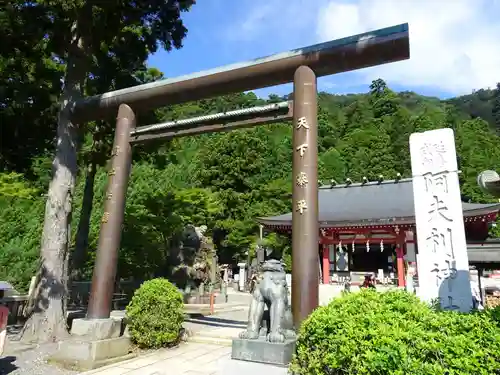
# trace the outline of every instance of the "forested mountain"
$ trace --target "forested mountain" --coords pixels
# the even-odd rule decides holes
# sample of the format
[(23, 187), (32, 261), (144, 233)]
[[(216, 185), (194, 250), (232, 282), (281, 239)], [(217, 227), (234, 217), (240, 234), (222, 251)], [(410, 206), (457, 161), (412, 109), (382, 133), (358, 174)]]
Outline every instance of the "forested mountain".
[(482, 118), (490, 123), (498, 129), (500, 128), (500, 123), (496, 123), (493, 113), (494, 113), (494, 103), (496, 99), (496, 90), (485, 89), (481, 89), (469, 95), (462, 96), (448, 100), (447, 102), (457, 107), (462, 112), (472, 118)]
[[(211, 230), (222, 263), (246, 258), (245, 252), (252, 248), (258, 233), (255, 217), (285, 213), (291, 209), (291, 123), (282, 123), (231, 132), (176, 139), (167, 143), (150, 145), (134, 150), (134, 164), (129, 188), (119, 265), (120, 277), (146, 278), (166, 272), (169, 249), (175, 244), (185, 224), (206, 225)], [(492, 199), (480, 192), (476, 185), (476, 176), (481, 170), (500, 167), (500, 138), (495, 134), (493, 116), (486, 116), (490, 122), (474, 115), (485, 109), (474, 106), (476, 102), (489, 104), (492, 99), (483, 100), (485, 91), (447, 101), (421, 96), (411, 92), (395, 93), (381, 79), (373, 82), (369, 93), (361, 95), (345, 95), (319, 94), (319, 176), (326, 184), (332, 179), (341, 182), (347, 177), (359, 182), (364, 176), (374, 180), (380, 173), (388, 180), (399, 174), (410, 176), (409, 135), (413, 132), (446, 127), (454, 128), (463, 172), (463, 193), (475, 202), (488, 202)], [(46, 138), (25, 146), (29, 160), (17, 157), (15, 147), (2, 147), (0, 183), (0, 279), (12, 280), (23, 287), (35, 271), (39, 250), (46, 190), (50, 177), (50, 149), (39, 147), (44, 142), (51, 142), (49, 129)], [(79, 172), (73, 214), (72, 246), (77, 259), (74, 263), (80, 278), (90, 277), (97, 242), (107, 175), (105, 161), (112, 135), (95, 125), (83, 135), (83, 145), (79, 153)], [(147, 121), (162, 121), (258, 105), (266, 103), (252, 93), (231, 95), (156, 110)], [(35, 121), (15, 121), (2, 111), (2, 132), (6, 125), (13, 131), (29, 134), (33, 127), (47, 126)], [(142, 81), (161, 78), (159, 71), (151, 70), (141, 77)], [(269, 102), (287, 99), (271, 96)], [(2, 133), (2, 144), (7, 140)]]

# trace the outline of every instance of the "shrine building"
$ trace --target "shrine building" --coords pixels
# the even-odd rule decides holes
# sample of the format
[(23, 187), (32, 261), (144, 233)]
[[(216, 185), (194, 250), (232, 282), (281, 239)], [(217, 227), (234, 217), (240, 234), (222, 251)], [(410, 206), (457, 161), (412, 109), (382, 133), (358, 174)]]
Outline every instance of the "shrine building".
[[(319, 223), (320, 231), (318, 264), (323, 284), (334, 283), (348, 276), (356, 283), (356, 275), (370, 273), (381, 275), (387, 280), (399, 286), (405, 286), (406, 266), (417, 263), (417, 255), (414, 201), (412, 179), (405, 179), (360, 183), (349, 183), (342, 185), (322, 186), (318, 189), (319, 199)], [(468, 248), (469, 258), (479, 256), (473, 251), (481, 248), (481, 244), (486, 242), (490, 225), (494, 222), (500, 209), (500, 203), (490, 204), (462, 203), (464, 222)], [(260, 218), (257, 221), (267, 230), (290, 235), (292, 228), (292, 213), (277, 216)]]

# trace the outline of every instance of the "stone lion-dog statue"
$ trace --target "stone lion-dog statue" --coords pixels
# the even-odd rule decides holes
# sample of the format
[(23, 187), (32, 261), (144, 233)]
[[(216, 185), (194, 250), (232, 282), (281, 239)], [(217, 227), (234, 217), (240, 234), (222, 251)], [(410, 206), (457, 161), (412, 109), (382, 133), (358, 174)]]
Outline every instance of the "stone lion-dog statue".
[(262, 263), (260, 276), (257, 279), (257, 283), (253, 292), (249, 313), (247, 329), (239, 334), (240, 339), (255, 340), (264, 335), (268, 342), (275, 343), (283, 343), (287, 340), (296, 338), (288, 295), (288, 289), (285, 270), (282, 261), (271, 259)]

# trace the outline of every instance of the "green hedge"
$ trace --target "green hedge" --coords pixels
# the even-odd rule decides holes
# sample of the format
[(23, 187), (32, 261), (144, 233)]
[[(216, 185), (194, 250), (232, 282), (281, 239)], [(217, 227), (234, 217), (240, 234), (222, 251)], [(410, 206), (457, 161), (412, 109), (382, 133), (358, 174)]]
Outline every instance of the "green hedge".
[(289, 369), (295, 374), (366, 375), (487, 375), (500, 374), (500, 329), (492, 312), (476, 312), (468, 314), (453, 312), (436, 311), (413, 295), (402, 291), (395, 291), (380, 293), (370, 290), (365, 290), (359, 293), (347, 294), (314, 311), (301, 327), (297, 344), (297, 351)]
[(182, 325), (184, 318), (183, 298), (181, 292), (171, 283), (165, 279), (159, 278), (144, 282), (134, 295), (126, 310), (127, 314), (127, 324), (132, 340), (141, 347), (146, 348), (156, 348), (168, 346), (175, 344), (179, 341)]

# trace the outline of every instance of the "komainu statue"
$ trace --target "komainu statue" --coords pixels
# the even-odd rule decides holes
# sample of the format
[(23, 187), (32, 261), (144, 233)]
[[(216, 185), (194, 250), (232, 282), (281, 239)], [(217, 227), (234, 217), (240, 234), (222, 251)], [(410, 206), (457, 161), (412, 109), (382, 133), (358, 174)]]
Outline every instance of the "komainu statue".
[(265, 335), (267, 341), (274, 343), (282, 343), (289, 339), (294, 339), (296, 336), (293, 325), (291, 310), (289, 303), (288, 292), (285, 270), (282, 261), (271, 259), (263, 262), (261, 266), (261, 272), (258, 278), (250, 308), (247, 329), (239, 334), (240, 339), (257, 340), (261, 335)]

